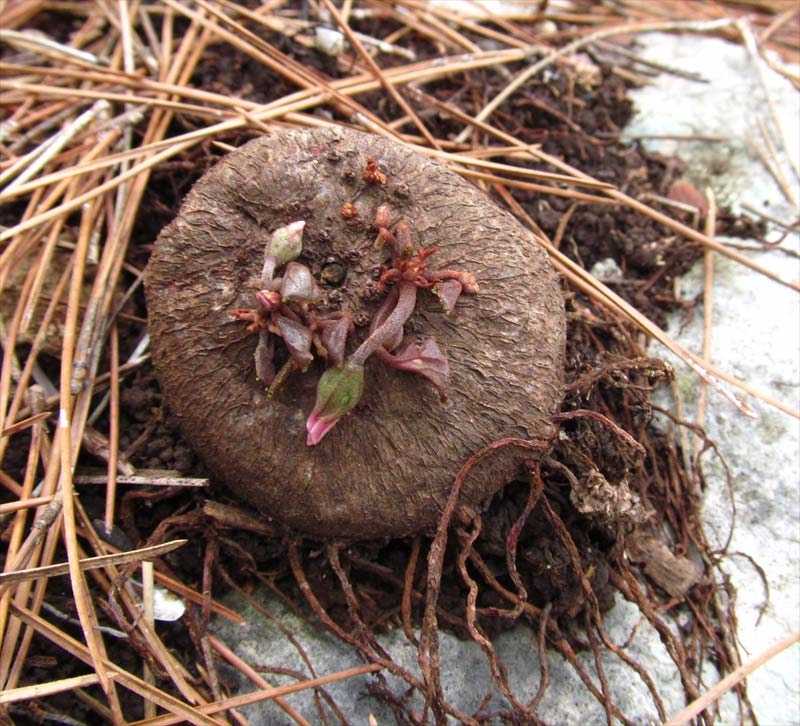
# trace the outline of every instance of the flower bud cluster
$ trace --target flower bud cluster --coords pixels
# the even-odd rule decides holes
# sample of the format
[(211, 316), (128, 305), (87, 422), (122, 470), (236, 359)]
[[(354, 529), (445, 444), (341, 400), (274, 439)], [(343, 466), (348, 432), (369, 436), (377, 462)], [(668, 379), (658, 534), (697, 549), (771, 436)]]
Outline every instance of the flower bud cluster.
[[(315, 406), (307, 420), (307, 446), (317, 445), (344, 415), (350, 412), (360, 401), (364, 388), (364, 365), (373, 354), (387, 366), (424, 376), (435, 385), (443, 401), (447, 398), (449, 365), (446, 357), (433, 338), (404, 337), (404, 325), (414, 311), (418, 289), (430, 289), (439, 299), (446, 315), (451, 314), (461, 293), (475, 294), (480, 290), (473, 274), (457, 270), (429, 270), (425, 259), (436, 251), (437, 247), (414, 250), (411, 226), (404, 220), (397, 221), (392, 232), (392, 212), (383, 204), (376, 211), (374, 226), (378, 232), (376, 248), (387, 244), (393, 259), (392, 268), (383, 268), (377, 288), (380, 293), (388, 284), (392, 287), (374, 314), (369, 335), (350, 356), (346, 357), (347, 338), (355, 328), (347, 310), (320, 314), (314, 309), (321, 297), (310, 268), (296, 260), (302, 255), (302, 237), (306, 222), (297, 221), (275, 230), (265, 246), (260, 288), (255, 294), (255, 308), (231, 310), (234, 317), (249, 323), (247, 330), (260, 334), (255, 354), (256, 374), (269, 388), (270, 397), (292, 370), (305, 371), (314, 359), (314, 351), (329, 365), (318, 380)], [(275, 367), (276, 339), (282, 340), (289, 357), (279, 371)], [(381, 184), (378, 166), (371, 160), (375, 169), (370, 182)]]
[[(260, 334), (255, 356), (256, 374), (263, 383), (269, 386), (269, 396), (273, 395), (292, 370), (305, 371), (314, 359), (312, 349), (335, 366), (343, 363), (346, 338), (353, 327), (348, 315), (338, 314), (319, 316), (313, 307), (320, 297), (319, 289), (309, 267), (296, 261), (302, 253), (302, 239), (305, 221), (297, 221), (274, 230), (266, 245), (259, 290), (255, 293), (255, 308), (230, 310), (233, 316), (250, 324), (246, 330)], [(290, 357), (279, 371), (275, 367), (275, 338), (281, 338)]]

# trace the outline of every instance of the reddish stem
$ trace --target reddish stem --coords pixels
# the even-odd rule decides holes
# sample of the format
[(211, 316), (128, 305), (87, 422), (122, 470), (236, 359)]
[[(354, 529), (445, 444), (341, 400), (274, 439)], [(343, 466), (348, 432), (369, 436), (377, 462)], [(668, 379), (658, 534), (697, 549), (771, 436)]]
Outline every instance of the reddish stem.
[(358, 365), (363, 365), (367, 358), (374, 353), (376, 349), (401, 338), (404, 325), (414, 310), (417, 292), (417, 287), (413, 282), (403, 281), (397, 286), (398, 292), (397, 304), (389, 315), (369, 336), (350, 357), (350, 361)]
[(275, 257), (269, 254), (265, 254), (261, 275), (261, 287), (264, 289), (271, 289), (271, 284), (274, 278), (274, 274), (277, 266), (277, 261)]
[(432, 270), (424, 269), (421, 274), (424, 278), (433, 284), (447, 280), (455, 280), (462, 284), (464, 292), (468, 294), (475, 294), (479, 292), (479, 288), (474, 275), (463, 271), (447, 269), (443, 270)]

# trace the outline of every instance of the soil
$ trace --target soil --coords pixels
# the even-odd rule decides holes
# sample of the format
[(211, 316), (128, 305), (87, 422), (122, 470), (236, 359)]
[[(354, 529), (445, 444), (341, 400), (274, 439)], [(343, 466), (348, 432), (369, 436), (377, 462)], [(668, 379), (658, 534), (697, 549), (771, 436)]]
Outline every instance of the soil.
[[(651, 390), (669, 380), (669, 368), (640, 351), (633, 330), (564, 285), (563, 294), (567, 312), (566, 390), (559, 435), (549, 456), (526, 477), (514, 481), (496, 494), (483, 518), (458, 526), (445, 554), (439, 599), (439, 624), (469, 638), (473, 621), (488, 633), (514, 624), (504, 592), (525, 588), (529, 605), (547, 610), (553, 642), (590, 648), (577, 628), (592, 612), (610, 609), (620, 588), (624, 538), (638, 527), (652, 532), (668, 521), (683, 544), (697, 503), (689, 497), (677, 507), (671, 500), (669, 471), (682, 465), (673, 444), (651, 429)], [(245, 588), (262, 581), (296, 604), (304, 601), (293, 565), (298, 563), (324, 609), (349, 634), (357, 624), (351, 605), (318, 541), (266, 536), (205, 515), (207, 500), (241, 506), (229, 490), (213, 477), (206, 489), (143, 489), (123, 491), (119, 504), (119, 528), (132, 547), (185, 535), (190, 544), (164, 558), (165, 567), (180, 581), (216, 596), (233, 585)], [(496, 125), (636, 197), (650, 191), (664, 196), (680, 176), (682, 162), (649, 154), (636, 144), (619, 143), (618, 134), (632, 113), (626, 83), (608, 67), (600, 66), (601, 84), (583, 87), (563, 68), (528, 84), (521, 96), (503, 106), (492, 119)], [(572, 214), (560, 240), (560, 249), (587, 268), (610, 257), (623, 274), (608, 285), (658, 323), (669, 310), (686, 306), (673, 297), (673, 280), (702, 255), (699, 246), (624, 208), (596, 205), (520, 190), (515, 196), (551, 239), (557, 237), (565, 214)], [(209, 474), (180, 433), (163, 399), (150, 363), (124, 378), (121, 394), (120, 448), (135, 467), (179, 470), (185, 475), (203, 477)], [(420, 544), (415, 538), (357, 544), (343, 554), (349, 583), (360, 596), (360, 618), (369, 630), (403, 625), (402, 602), (406, 572), (418, 592), (426, 591), (425, 538), (416, 568), (408, 568)], [(158, 231), (174, 217), (188, 189), (223, 153), (209, 144), (155, 170), (136, 227), (129, 261), (141, 268), (148, 258)], [(207, 57), (193, 79), (196, 85), (264, 102), (286, 91), (282, 83), (226, 47), (221, 57)], [(607, 517), (598, 509), (587, 512), (570, 492), (597, 474), (618, 493), (623, 490), (631, 506)], [(492, 94), (506, 79), (488, 69), (432, 85), (426, 90), (444, 102), (457, 94)], [(26, 669), (27, 683), (71, 676), (74, 662), (36, 639)], [(162, 636), (192, 670), (202, 651), (203, 623), (160, 627)], [(501, 586), (482, 588), (477, 604), (469, 605), (456, 557), (467, 549), (473, 564)], [(62, 694), (48, 701), (81, 722), (95, 723), (93, 710)], [(458, 122), (436, 114), (425, 118), (436, 137), (447, 138), (462, 130)], [(122, 357), (133, 350), (143, 331), (137, 324), (120, 325)], [(103, 492), (86, 488), (80, 499), (91, 517), (102, 517)], [(66, 616), (75, 617), (70, 593), (54, 584), (48, 598)], [(109, 638), (113, 661), (134, 669), (131, 649)], [(753, 231), (723, 212), (719, 219), (719, 231), (727, 234)], [(4, 465), (12, 476), (21, 477), (25, 452), (11, 452)], [(34, 706), (13, 715), (19, 724), (38, 722), (40, 715)], [(301, 60), (331, 71), (324, 57), (305, 51)], [(519, 576), (508, 570), (506, 554), (513, 538)], [(619, 436), (609, 420), (631, 434), (648, 455)], [(414, 623), (423, 620), (423, 603), (414, 599), (409, 610)], [(133, 300), (133, 315), (147, 317), (141, 293)], [(402, 700), (383, 693), (405, 723)], [(382, 96), (375, 112), (398, 117)], [(223, 140), (236, 147), (248, 139), (239, 132)], [(129, 718), (141, 717), (139, 699), (131, 700)], [(709, 600), (709, 587), (692, 593), (697, 602)], [(84, 452), (78, 468), (99, 464)], [(56, 616), (61, 627), (77, 636), (78, 629)], [(595, 603), (587, 593), (584, 572), (588, 577)], [(14, 438), (17, 447), (27, 444), (23, 436)], [(118, 627), (108, 610), (106, 624)]]

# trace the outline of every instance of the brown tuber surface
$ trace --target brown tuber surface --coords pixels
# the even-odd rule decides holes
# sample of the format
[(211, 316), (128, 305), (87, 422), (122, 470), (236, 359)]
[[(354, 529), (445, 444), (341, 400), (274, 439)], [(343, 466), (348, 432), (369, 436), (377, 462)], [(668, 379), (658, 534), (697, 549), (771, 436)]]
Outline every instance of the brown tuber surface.
[[(317, 536), (359, 539), (400, 536), (434, 527), (457, 474), (473, 453), (502, 438), (542, 439), (552, 435), (551, 417), (561, 403), (565, 333), (563, 303), (557, 279), (542, 248), (518, 222), (458, 175), (403, 146), (375, 136), (338, 128), (276, 132), (251, 142), (222, 160), (193, 187), (176, 219), (160, 235), (145, 278), (154, 361), (164, 395), (185, 436), (213, 472), (250, 505), (287, 527)], [(306, 446), (306, 422), (324, 366), (317, 358), (305, 372), (293, 371), (271, 399), (255, 372), (254, 353), (258, 340), (228, 311), (252, 307), (263, 263), (265, 243), (274, 230), (297, 220), (305, 221), (301, 262), (317, 277), (321, 296), (315, 307), (322, 313), (346, 310), (358, 326), (347, 347), (348, 356), (369, 334), (369, 322), (388, 293), (381, 292), (376, 272), (387, 260), (387, 249), (378, 249), (373, 222), (379, 208), (413, 232), (415, 248), (437, 247), (436, 267), (467, 271), (476, 277), (481, 292), (460, 297), (449, 315), (436, 295), (421, 289), (404, 333), (434, 338), (450, 363), (449, 399), (442, 403), (435, 387), (422, 376), (389, 368), (374, 357), (366, 361), (363, 398), (315, 447)], [(459, 503), (478, 509), (534, 455), (530, 448), (504, 446), (469, 470)], [(342, 208), (357, 199), (358, 217), (343, 219)], [(288, 355), (276, 345), (278, 364)], [(346, 267), (330, 278), (332, 265)]]

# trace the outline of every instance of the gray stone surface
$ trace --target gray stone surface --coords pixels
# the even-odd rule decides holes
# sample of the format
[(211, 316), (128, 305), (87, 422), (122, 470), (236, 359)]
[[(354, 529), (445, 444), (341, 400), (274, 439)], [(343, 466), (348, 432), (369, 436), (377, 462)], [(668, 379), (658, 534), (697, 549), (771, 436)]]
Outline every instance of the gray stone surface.
[[(683, 706), (683, 692), (676, 673), (656, 633), (641, 617), (636, 607), (620, 600), (607, 617), (604, 627), (609, 637), (619, 645), (631, 639), (627, 652), (639, 661), (655, 681), (669, 713)], [(227, 604), (244, 616), (247, 622), (242, 626), (218, 619), (214, 631), (248, 663), (263, 665), (277, 665), (308, 673), (300, 654), (282, 632), (253, 608), (234, 597)], [(468, 714), (475, 711), (492, 685), (487, 658), (475, 643), (460, 640), (447, 633), (440, 633), (440, 649), (443, 687), (446, 698)], [(575, 671), (557, 654), (550, 652), (547, 656), (551, 682), (537, 713), (551, 724), (604, 723), (605, 717), (602, 708), (586, 691)], [(318, 676), (352, 667), (361, 663), (348, 647), (323, 630), (314, 630), (265, 592), (255, 594), (297, 639), (311, 660)], [(494, 643), (500, 658), (509, 667), (511, 690), (520, 701), (528, 702), (536, 695), (540, 672), (536, 633), (523, 625), (498, 636)], [(642, 724), (655, 723), (657, 714), (646, 687), (615, 655), (607, 654), (603, 660), (603, 668), (613, 688), (613, 701), (631, 718)], [(368, 675), (327, 686), (329, 693), (343, 709), (353, 724), (366, 724), (371, 713), (381, 725), (396, 722), (390, 711), (367, 693)], [(417, 650), (399, 629), (380, 637), (380, 642), (396, 662), (418, 676)], [(268, 702), (243, 709), (252, 726), (270, 726), (291, 722), (276, 705)], [(289, 702), (313, 723), (320, 721), (312, 697), (306, 692), (286, 697)], [(597, 683), (595, 666), (590, 654), (579, 654), (581, 662)], [(506, 704), (496, 689), (487, 711), (504, 708)], [(389, 677), (389, 682), (402, 692), (403, 681)], [(275, 685), (290, 683), (291, 679), (278, 677), (273, 679)]]
[[(764, 569), (770, 588), (770, 602), (763, 614), (764, 589), (748, 558), (728, 557), (723, 566), (736, 587), (743, 661), (800, 626), (800, 529), (800, 426), (797, 420), (758, 403), (759, 421), (744, 418), (728, 401), (711, 392), (705, 426), (730, 465), (734, 480), (737, 520), (731, 551), (746, 553)], [(751, 59), (742, 47), (713, 39), (648, 35), (643, 55), (658, 61), (702, 72), (711, 83), (702, 85), (667, 75), (634, 95), (640, 113), (628, 130), (630, 134), (711, 133), (731, 137), (723, 143), (659, 142), (658, 149), (687, 159), (690, 177), (701, 188), (711, 185), (721, 203), (735, 206), (745, 201), (787, 221), (797, 218), (742, 136), (767, 106)], [(720, 257), (715, 262), (713, 362), (796, 409), (800, 407), (800, 307), (797, 294)], [(685, 705), (678, 676), (658, 637), (634, 607), (619, 599), (603, 626), (616, 644), (630, 643), (627, 649), (652, 675), (670, 714)], [(800, 723), (800, 649), (795, 646), (750, 677), (749, 692), (762, 725), (778, 726)], [(217, 621), (215, 631), (250, 663), (306, 669), (296, 651), (277, 627), (240, 602), (227, 603), (248, 618), (244, 627)], [(441, 634), (444, 690), (466, 712), (477, 707), (490, 681), (486, 659), (476, 645)], [(604, 724), (603, 713), (570, 667), (551, 651), (548, 658), (552, 682), (538, 713), (553, 724)], [(330, 636), (310, 628), (264, 594), (257, 594), (303, 644), (319, 675), (358, 664), (353, 652)], [(497, 650), (510, 669), (512, 688), (522, 701), (532, 698), (539, 682), (535, 634), (523, 625), (496, 638)], [(645, 687), (630, 669), (610, 654), (603, 659), (614, 700), (628, 716), (642, 724), (654, 722), (656, 713)], [(730, 526), (731, 506), (719, 463), (706, 455), (707, 487), (704, 516), (712, 541), (723, 544)], [(366, 676), (328, 687), (353, 724), (366, 724), (372, 712), (381, 725), (395, 723), (391, 713), (366, 695)], [(798, 153), (800, 106), (797, 93), (777, 75), (768, 72), (768, 84), (785, 123), (793, 155)], [(381, 643), (399, 663), (416, 672), (416, 650), (399, 630), (382, 637)], [(754, 253), (760, 263), (795, 281), (800, 277), (798, 260), (781, 252)], [(669, 329), (687, 347), (700, 351), (701, 310), (690, 324), (676, 316)], [(253, 726), (289, 723), (289, 719), (272, 704), (244, 709)], [(698, 388), (697, 378), (676, 362), (679, 388), (691, 419)], [(314, 723), (320, 722), (309, 696), (300, 693), (287, 699)], [(702, 269), (697, 268), (683, 282), (686, 298), (701, 291)], [(723, 699), (723, 723), (738, 723), (734, 698)], [(710, 687), (718, 678), (714, 672), (705, 674)], [(581, 656), (588, 671), (593, 672), (592, 659)], [(797, 246), (796, 236), (784, 244)]]
[[(769, 587), (769, 605), (762, 611), (766, 592), (752, 563), (741, 555), (726, 558), (723, 568), (736, 588), (741, 656), (746, 661), (800, 626), (800, 422), (774, 408), (749, 399), (761, 418), (748, 419), (717, 393), (710, 392), (705, 427), (730, 467), (735, 491), (736, 523), (729, 551), (747, 554), (764, 569)], [(739, 209), (743, 202), (788, 223), (798, 219), (798, 209), (788, 202), (747, 141), (747, 131), (757, 138), (759, 118), (774, 132), (765, 90), (754, 62), (743, 47), (715, 39), (685, 38), (658, 35), (648, 37), (645, 55), (652, 60), (700, 71), (710, 83), (700, 84), (669, 76), (633, 95), (639, 112), (627, 131), (631, 134), (714, 134), (729, 137), (723, 142), (666, 141), (648, 142), (649, 147), (688, 161), (688, 176), (700, 190), (711, 186), (720, 204)], [(712, 314), (711, 360), (722, 369), (796, 410), (800, 409), (800, 300), (797, 293), (716, 254)], [(762, 724), (800, 724), (800, 649), (796, 645), (751, 675), (748, 692)], [(796, 197), (800, 199), (800, 184), (788, 161), (800, 159), (800, 96), (787, 80), (765, 68), (764, 82), (782, 123), (789, 149), (779, 157)], [(707, 454), (704, 467), (708, 482), (704, 502), (704, 520), (711, 542), (722, 547), (729, 533), (732, 507), (720, 461)], [(787, 237), (780, 250), (747, 253), (751, 258), (790, 282), (800, 282), (800, 260), (787, 252), (799, 250), (800, 241), (797, 234)], [(702, 349), (702, 306), (690, 322), (675, 315), (668, 329), (686, 348), (699, 353)], [(699, 387), (696, 376), (674, 361), (687, 418), (694, 420)], [(683, 279), (683, 298), (692, 299), (703, 291), (702, 262)]]

